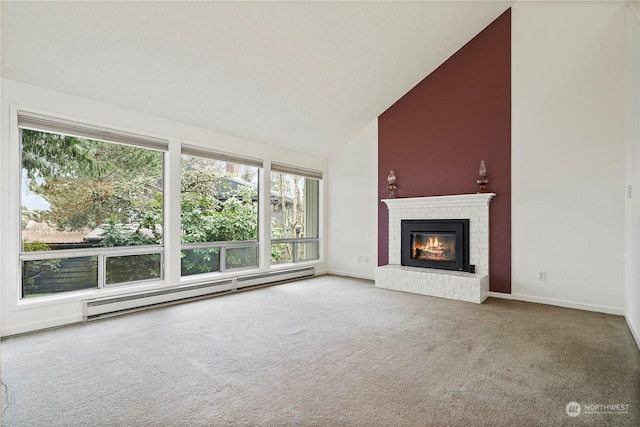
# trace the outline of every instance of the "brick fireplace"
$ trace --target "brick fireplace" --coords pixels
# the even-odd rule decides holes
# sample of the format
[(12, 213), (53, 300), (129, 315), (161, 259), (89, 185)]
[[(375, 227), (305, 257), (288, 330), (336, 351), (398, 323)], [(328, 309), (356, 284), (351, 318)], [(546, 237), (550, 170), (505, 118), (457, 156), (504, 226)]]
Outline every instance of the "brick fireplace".
[[(383, 200), (389, 211), (389, 264), (376, 269), (376, 287), (479, 303), (485, 300), (489, 291), (489, 203), (495, 193), (391, 199)], [(475, 272), (446, 270), (434, 268), (426, 268), (401, 265), (402, 251), (402, 229), (401, 225), (403, 220), (469, 220), (469, 264), (474, 267)]]

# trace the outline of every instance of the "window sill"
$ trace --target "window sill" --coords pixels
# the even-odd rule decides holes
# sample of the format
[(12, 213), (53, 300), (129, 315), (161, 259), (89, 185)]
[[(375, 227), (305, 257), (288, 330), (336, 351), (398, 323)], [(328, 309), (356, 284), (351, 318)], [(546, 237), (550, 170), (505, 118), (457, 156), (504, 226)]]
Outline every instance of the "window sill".
[(198, 274), (182, 277), (180, 281), (180, 285), (189, 285), (203, 283), (226, 280), (242, 277), (248, 275), (261, 273), (265, 271), (254, 267), (251, 267), (243, 269), (235, 269), (222, 272), (217, 272)]
[(58, 305), (79, 302), (90, 299), (106, 297), (113, 297), (138, 292), (159, 289), (167, 286), (167, 281), (159, 281), (155, 282), (147, 282), (138, 284), (126, 285), (123, 284), (101, 289), (91, 289), (75, 291), (62, 294), (28, 298), (29, 299), (21, 299), (12, 304), (11, 311), (16, 311)]

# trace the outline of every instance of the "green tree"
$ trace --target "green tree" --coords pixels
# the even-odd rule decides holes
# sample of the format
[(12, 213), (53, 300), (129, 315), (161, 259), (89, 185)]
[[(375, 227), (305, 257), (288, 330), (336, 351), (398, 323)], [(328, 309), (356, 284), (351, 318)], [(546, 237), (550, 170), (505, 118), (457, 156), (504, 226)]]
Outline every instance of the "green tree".
[(229, 164), (196, 157), (184, 156), (182, 163), (181, 189), (182, 243), (226, 241), (234, 241), (253, 240), (257, 239), (258, 221), (257, 194), (257, 186), (251, 183), (240, 180), (227, 171)]
[[(209, 168), (187, 168), (183, 166), (181, 204), (182, 243), (189, 243), (256, 240), (258, 229), (257, 189), (248, 183), (233, 187), (232, 183), (238, 184), (230, 176)], [(219, 258), (220, 254), (219, 249), (197, 249), (182, 253), (182, 274), (187, 275), (220, 270)], [(236, 266), (252, 265), (255, 261), (255, 251), (252, 249), (227, 251), (227, 265)]]
[(161, 152), (118, 144), (22, 129), (22, 166), (29, 180), (29, 189), (49, 202), (51, 210), (38, 213), (40, 218), (62, 229), (87, 231), (115, 216), (122, 223), (140, 222), (142, 217), (162, 195), (162, 173), (163, 157)]
[(90, 173), (97, 167), (91, 147), (86, 145), (84, 139), (57, 134), (23, 129), (21, 133), (22, 153), (22, 166), (34, 185), (37, 178), (44, 178), (68, 176), (75, 176), (79, 170)]

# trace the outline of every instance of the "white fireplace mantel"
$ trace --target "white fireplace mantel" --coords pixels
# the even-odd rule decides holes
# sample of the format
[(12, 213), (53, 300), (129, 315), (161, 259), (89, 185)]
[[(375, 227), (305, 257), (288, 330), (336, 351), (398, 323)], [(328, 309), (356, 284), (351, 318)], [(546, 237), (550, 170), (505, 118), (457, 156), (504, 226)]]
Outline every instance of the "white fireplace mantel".
[(480, 204), (488, 206), (490, 201), (495, 195), (495, 193), (480, 193), (476, 194), (449, 195), (441, 196), (420, 197), (406, 198), (383, 199), (382, 201), (390, 208), (393, 207), (428, 206), (436, 206), (467, 205), (475, 205)]
[[(489, 288), (489, 204), (495, 193), (473, 194), (390, 199), (382, 200), (389, 208), (389, 265), (378, 267), (376, 271), (376, 286), (384, 288), (480, 303), (487, 297)], [(401, 266), (401, 221), (408, 219), (469, 219), (470, 263), (475, 266), (475, 273), (459, 272)]]

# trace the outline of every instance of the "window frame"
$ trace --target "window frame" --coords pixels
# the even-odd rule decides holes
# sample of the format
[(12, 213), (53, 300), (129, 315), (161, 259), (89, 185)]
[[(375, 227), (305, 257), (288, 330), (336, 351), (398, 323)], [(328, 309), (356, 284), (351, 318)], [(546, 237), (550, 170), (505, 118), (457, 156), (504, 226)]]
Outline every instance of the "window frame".
[[(183, 155), (197, 158), (237, 164), (244, 166), (253, 167), (257, 169), (256, 199), (257, 217), (256, 239), (237, 241), (191, 242), (186, 243), (180, 242), (180, 253), (186, 250), (220, 248), (219, 263), (219, 270), (210, 272), (196, 273), (188, 275), (180, 275), (182, 280), (189, 279), (200, 276), (208, 276), (214, 274), (219, 274), (231, 271), (241, 271), (259, 269), (261, 260), (260, 257), (260, 240), (261, 220), (261, 191), (262, 181), (260, 178), (264, 169), (264, 164), (263, 160), (235, 155), (211, 149), (208, 149), (184, 143), (181, 146), (180, 158), (182, 162)], [(255, 265), (245, 267), (233, 268), (227, 268), (226, 257), (227, 249), (231, 249), (254, 248), (256, 249), (256, 261)], [(182, 179), (182, 163), (181, 169), (180, 179)], [(182, 204), (182, 194), (180, 194), (180, 201)]]
[[(169, 145), (168, 140), (91, 123), (78, 121), (32, 111), (28, 109), (12, 107), (12, 119), (15, 119), (15, 126), (10, 127), (17, 137), (18, 176), (22, 177), (22, 134), (23, 129), (47, 133), (62, 135), (156, 151), (162, 153), (162, 216), (163, 234), (162, 243), (155, 245), (141, 245), (50, 250), (46, 251), (24, 251), (22, 223), (22, 178), (18, 180), (17, 204), (18, 216), (18, 277), (22, 277), (24, 261), (37, 261), (62, 258), (97, 257), (97, 267), (98, 271), (97, 286), (73, 291), (66, 291), (29, 297), (24, 297), (24, 285), (22, 279), (18, 280), (17, 303), (30, 302), (58, 297), (126, 286), (152, 284), (165, 281), (165, 248), (164, 229), (167, 222), (167, 189), (166, 180)], [(147, 255), (160, 254), (160, 277), (106, 284), (106, 260), (112, 256)]]
[[(321, 186), (323, 177), (323, 173), (320, 171), (289, 165), (282, 163), (273, 162), (271, 165), (270, 174), (276, 173), (293, 175), (316, 181), (316, 196), (313, 203), (314, 207), (314, 212), (313, 216), (317, 224), (316, 230), (316, 237), (295, 237), (275, 238), (271, 237), (270, 242), (270, 246), (281, 244), (292, 244), (292, 260), (288, 262), (272, 264), (272, 268), (276, 266), (278, 267), (307, 262), (317, 262), (321, 260), (321, 228), (320, 224), (321, 212)], [(298, 259), (298, 244), (317, 243), (317, 256), (313, 258)], [(305, 184), (305, 204), (307, 200), (307, 190)]]

